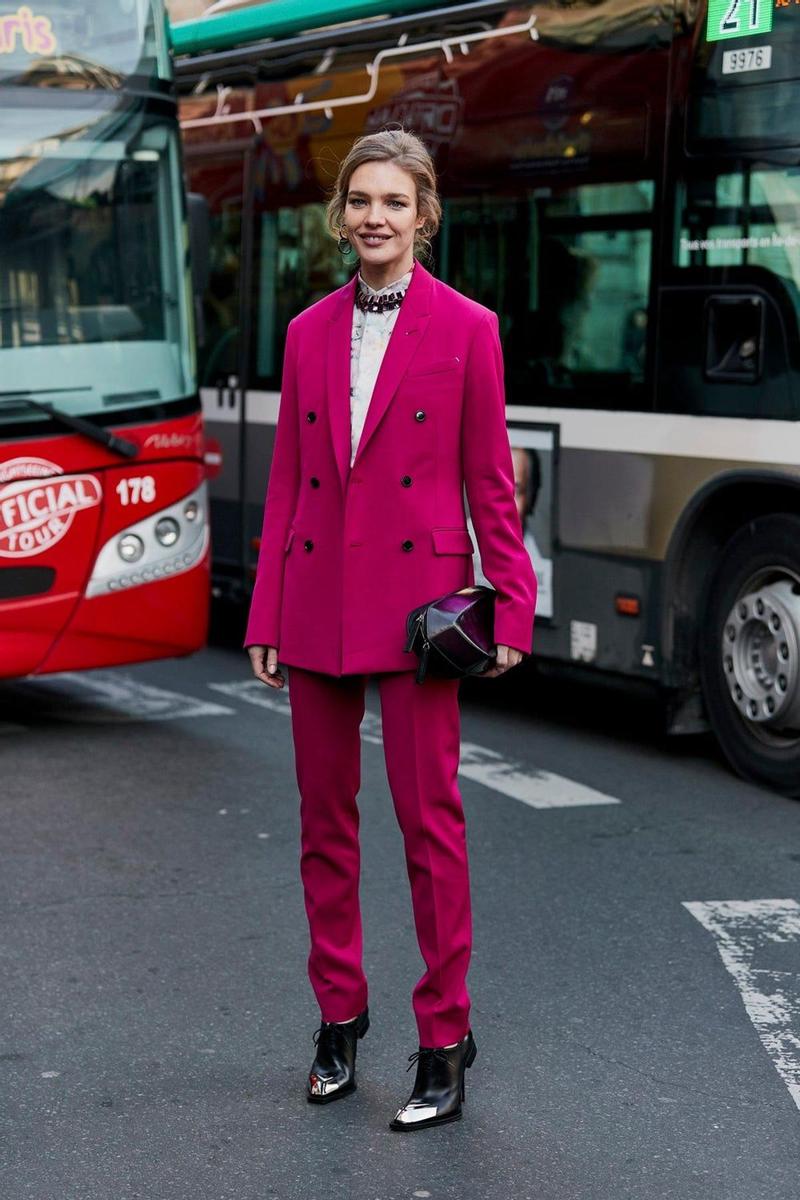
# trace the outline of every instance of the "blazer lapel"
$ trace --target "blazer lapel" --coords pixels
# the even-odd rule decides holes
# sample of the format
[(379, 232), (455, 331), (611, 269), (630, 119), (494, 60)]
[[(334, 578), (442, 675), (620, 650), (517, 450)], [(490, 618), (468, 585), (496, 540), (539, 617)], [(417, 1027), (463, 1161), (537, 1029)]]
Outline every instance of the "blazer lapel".
[[(429, 322), (433, 276), (417, 261), (405, 296), (403, 300), (376, 380), (354, 462), (356, 466), (385, 413), (390, 401), (410, 364)], [(327, 374), (330, 423), (336, 457), (343, 488), (346, 483), (351, 451), (350, 422), (350, 374), (352, 315), (357, 274), (343, 290), (342, 301), (331, 316), (328, 331)]]
[(341, 481), (344, 488), (351, 453), (350, 390), (352, 317), (357, 277), (357, 273), (341, 291), (341, 299), (329, 320), (327, 336), (327, 396), (330, 427), (334, 450)]
[(417, 261), (409, 286), (401, 304), (395, 324), (383, 357), (366, 416), (354, 463), (356, 465), (383, 417), (392, 398), (415, 354), (430, 319), (430, 297), (433, 278)]

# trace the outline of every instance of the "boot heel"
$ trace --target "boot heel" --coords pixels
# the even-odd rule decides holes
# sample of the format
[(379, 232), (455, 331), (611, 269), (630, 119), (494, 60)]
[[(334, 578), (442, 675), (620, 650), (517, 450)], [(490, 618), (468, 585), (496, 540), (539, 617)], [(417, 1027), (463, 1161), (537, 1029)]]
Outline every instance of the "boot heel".
[(469, 1050), (465, 1059), (465, 1064), (466, 1068), (471, 1067), (476, 1057), (477, 1052), (475, 1043), (473, 1042)]

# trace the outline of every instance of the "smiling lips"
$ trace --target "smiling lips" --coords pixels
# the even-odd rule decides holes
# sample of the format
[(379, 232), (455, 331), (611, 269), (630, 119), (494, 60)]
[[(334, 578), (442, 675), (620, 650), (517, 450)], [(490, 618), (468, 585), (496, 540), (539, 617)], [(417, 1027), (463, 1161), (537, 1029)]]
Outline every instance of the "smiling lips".
[(390, 235), (370, 234), (368, 233), (359, 235), (363, 241), (372, 242), (383, 241), (388, 240)]

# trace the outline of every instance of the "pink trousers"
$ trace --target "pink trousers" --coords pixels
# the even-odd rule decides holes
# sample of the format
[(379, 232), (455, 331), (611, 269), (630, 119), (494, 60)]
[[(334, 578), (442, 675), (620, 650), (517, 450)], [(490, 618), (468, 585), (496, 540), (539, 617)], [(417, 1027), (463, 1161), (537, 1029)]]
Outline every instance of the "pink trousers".
[[(417, 938), (426, 969), (413, 991), (413, 1004), (421, 1046), (442, 1046), (461, 1040), (468, 1031), (470, 1002), (465, 981), (471, 952), (472, 928), (464, 816), (457, 781), (460, 745), (459, 681), (428, 678), (420, 686), (411, 671), (378, 674), (385, 762), (397, 819), (403, 836)], [(365, 709), (366, 674), (335, 677), (289, 666), (288, 679), (301, 818), (301, 874), (310, 933), (309, 975), (324, 1021), (348, 1020), (366, 1007), (368, 990), (362, 963), (362, 927), (359, 900), (360, 853), (357, 796), (360, 784), (360, 725)]]

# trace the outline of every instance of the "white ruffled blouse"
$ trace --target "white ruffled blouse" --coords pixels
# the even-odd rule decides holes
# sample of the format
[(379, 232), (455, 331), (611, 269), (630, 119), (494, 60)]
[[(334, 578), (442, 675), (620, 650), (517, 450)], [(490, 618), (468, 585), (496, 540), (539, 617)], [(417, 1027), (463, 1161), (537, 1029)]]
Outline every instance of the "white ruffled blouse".
[[(351, 412), (351, 454), (350, 465), (352, 466), (381, 363), (399, 312), (399, 306), (384, 312), (364, 312), (354, 304), (351, 343), (351, 379), (350, 390)], [(373, 296), (399, 291), (406, 292), (413, 272), (413, 267), (397, 280), (379, 289), (372, 288), (359, 273), (358, 287)]]

